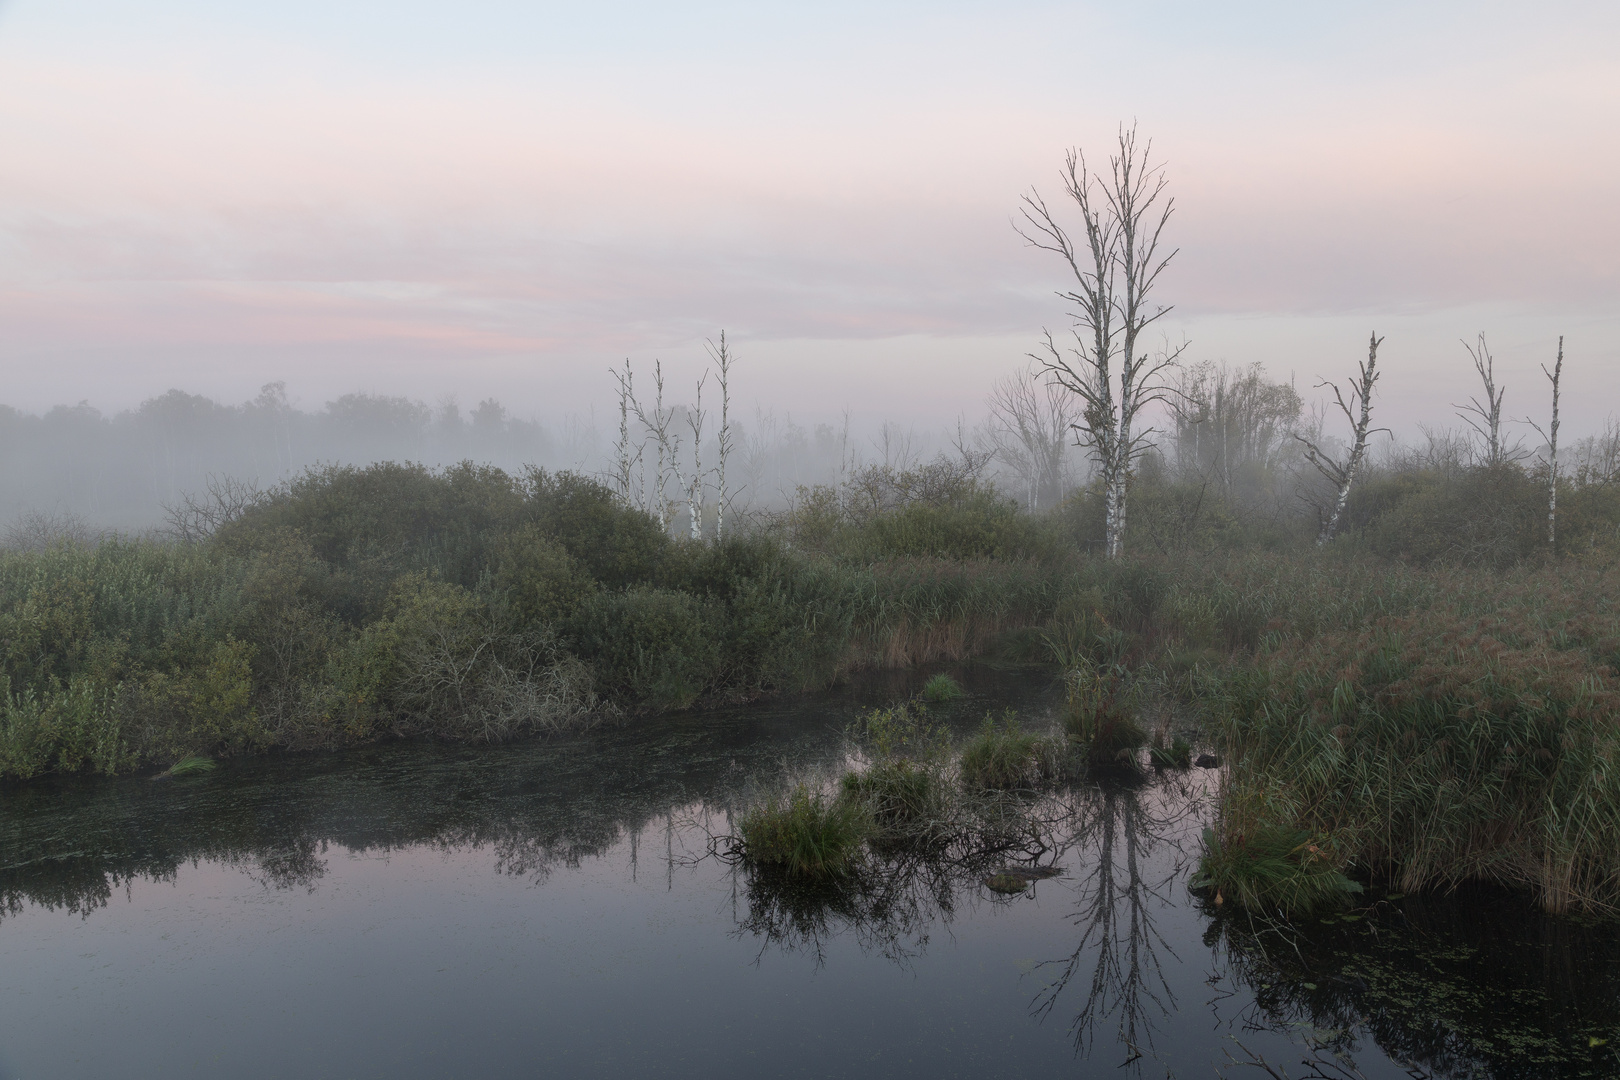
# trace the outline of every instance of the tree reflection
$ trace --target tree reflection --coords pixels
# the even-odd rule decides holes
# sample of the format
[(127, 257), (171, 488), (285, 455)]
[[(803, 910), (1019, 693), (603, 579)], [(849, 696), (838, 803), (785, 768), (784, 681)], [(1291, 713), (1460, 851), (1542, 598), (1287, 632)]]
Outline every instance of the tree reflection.
[(1076, 829), (1068, 838), (1066, 860), (1079, 869), (1076, 912), (1072, 919), (1081, 933), (1070, 956), (1037, 966), (1051, 980), (1035, 999), (1033, 1011), (1039, 1018), (1053, 1017), (1074, 994), (1083, 993), (1070, 1024), (1077, 1053), (1090, 1055), (1098, 1027), (1111, 1022), (1134, 1070), (1154, 1046), (1154, 1023), (1172, 1016), (1177, 1004), (1164, 970), (1163, 955), (1179, 960), (1157, 923), (1158, 913), (1174, 905), (1171, 889), (1184, 875), (1202, 801), (1202, 787), (1195, 781), (1166, 774), (1148, 785), (1120, 777), (1070, 792)]

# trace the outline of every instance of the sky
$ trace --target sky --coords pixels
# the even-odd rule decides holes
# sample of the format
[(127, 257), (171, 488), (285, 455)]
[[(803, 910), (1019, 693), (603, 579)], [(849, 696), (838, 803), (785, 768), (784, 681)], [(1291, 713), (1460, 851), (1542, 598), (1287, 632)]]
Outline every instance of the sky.
[(1168, 239), (1179, 251), (1158, 288), (1166, 340), (1188, 343), (1188, 361), (1258, 362), (1304, 389), (1352, 371), (1372, 331), (1384, 336), (1380, 406), (1391, 426), (1456, 425), (1451, 404), (1475, 392), (1461, 338), (1487, 333), (1515, 416), (1546, 411), (1542, 364), (1566, 335), (1566, 423), (1590, 431), (1614, 410), (1620, 379), (1620, 6), (1613, 3), (926, 3), (551, 3), (292, 0), (8, 0), (0, 19), (0, 402), (34, 410), (83, 399), (112, 411), (175, 387), (237, 402), (276, 379), (306, 408), (354, 390), (472, 403), (488, 395), (541, 420), (612, 407), (611, 365), (663, 361), (680, 387), (697, 375), (705, 341), (725, 329), (738, 354), (738, 399), (811, 422), (840, 415), (928, 424), (980, 413), (988, 387), (1066, 320), (1063, 267), (1013, 231), (1020, 195), (1034, 188), (1055, 202), (1066, 148), (1103, 160), (1122, 122), (1151, 139), (1176, 201)]

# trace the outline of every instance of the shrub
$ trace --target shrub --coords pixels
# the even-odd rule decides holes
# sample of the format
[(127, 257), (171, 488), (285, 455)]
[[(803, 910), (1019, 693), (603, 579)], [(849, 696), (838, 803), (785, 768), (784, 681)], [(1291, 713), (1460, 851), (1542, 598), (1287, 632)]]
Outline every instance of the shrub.
[(600, 592), (582, 605), (573, 625), (573, 637), (581, 656), (593, 665), (598, 689), (626, 703), (661, 709), (690, 707), (719, 674), (721, 657), (703, 607), (688, 593), (640, 587), (620, 592)]
[(789, 875), (812, 880), (841, 877), (854, 870), (871, 827), (860, 805), (846, 798), (830, 798), (801, 784), (785, 797), (776, 797), (743, 813), (739, 825), (745, 859), (756, 865), (779, 868)]
[(494, 603), (504, 617), (518, 627), (557, 626), (566, 623), (584, 602), (598, 590), (597, 583), (581, 563), (557, 540), (546, 534), (538, 523), (528, 522), (502, 537), (493, 545), (488, 586)]

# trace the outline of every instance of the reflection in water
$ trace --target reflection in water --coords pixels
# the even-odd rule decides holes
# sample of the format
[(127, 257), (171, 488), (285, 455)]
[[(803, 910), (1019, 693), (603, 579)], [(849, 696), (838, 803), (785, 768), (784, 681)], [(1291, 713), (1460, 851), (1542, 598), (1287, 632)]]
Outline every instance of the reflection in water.
[[(729, 835), (733, 812), (792, 775), (838, 767), (846, 718), (823, 707), (811, 720), (738, 712), (497, 750), (413, 746), (234, 765), (197, 778), (25, 785), (0, 794), (0, 929), (30, 906), (90, 918), (138, 881), (179, 883), (184, 868), (201, 862), (236, 867), (269, 890), (317, 893), (343, 874), (331, 862), (347, 853), (486, 851), (499, 874), (538, 881), (623, 847), (627, 878), (675, 891), (679, 867), (720, 892), (711, 939), (733, 937), (809, 958), (832, 973), (855, 962), (834, 940), (919, 973), (935, 935), (991, 913), (1058, 958), (1033, 965), (1032, 1014), (1053, 1030), (1061, 1055), (1066, 1028), (1076, 1054), (1137, 1073), (1155, 1060), (1180, 1075), (1210, 1075), (1229, 1035), (1277, 1060), (1280, 1045), (1315, 1053), (1317, 1075), (1351, 1075), (1350, 1066), (1407, 1062), (1418, 1076), (1517, 1078), (1620, 1075), (1620, 937), (1612, 927), (1549, 918), (1495, 894), (1391, 898), (1308, 927), (1274, 925), (1196, 905), (1185, 888), (1216, 778), (1214, 772), (1100, 778), (1039, 799), (1010, 799), (973, 830), (938, 846), (890, 845), (842, 887), (814, 889), (702, 858), (705, 837)], [(985, 876), (1006, 867), (1062, 867), (1065, 876), (1036, 883), (1033, 895), (1001, 897), (985, 889)], [(1061, 939), (1050, 911), (1055, 900), (1068, 923)], [(724, 910), (728, 874), (734, 914)]]
[(1206, 802), (1203, 781), (1170, 772), (1149, 787), (1117, 778), (1071, 792), (1075, 807), (1072, 819), (1081, 826), (1071, 837), (1072, 863), (1083, 868), (1074, 920), (1081, 934), (1068, 958), (1043, 964), (1052, 979), (1036, 1000), (1035, 1013), (1045, 1019), (1073, 996), (1067, 992), (1078, 977), (1082, 984), (1074, 990), (1083, 994), (1070, 1026), (1078, 1053), (1090, 1055), (1097, 1026), (1113, 1020), (1118, 1041), (1129, 1052), (1125, 1063), (1135, 1066), (1154, 1047), (1154, 1022), (1171, 1017), (1178, 1004), (1166, 977), (1162, 953), (1179, 959), (1156, 923), (1158, 912), (1176, 906), (1172, 888), (1183, 884)]

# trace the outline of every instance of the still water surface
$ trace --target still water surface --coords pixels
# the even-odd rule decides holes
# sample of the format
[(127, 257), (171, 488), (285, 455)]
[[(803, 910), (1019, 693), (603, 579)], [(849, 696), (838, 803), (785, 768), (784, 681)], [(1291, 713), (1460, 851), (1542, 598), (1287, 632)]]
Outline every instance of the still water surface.
[[(831, 774), (844, 757), (843, 730), (860, 709), (915, 689), (891, 679), (812, 698), (680, 717), (558, 740), (480, 749), (417, 745), (233, 764), (194, 779), (50, 782), (0, 791), (0, 1077), (703, 1077), (1264, 1076), (1261, 1058), (1280, 1076), (1620, 1077), (1620, 948), (1610, 928), (1542, 918), (1505, 896), (1369, 897), (1350, 916), (1293, 928), (1255, 924), (1209, 907), (1187, 889), (1218, 778), (1213, 770), (1083, 784), (1038, 804), (1040, 862), (1065, 871), (1009, 899), (984, 888), (981, 870), (898, 861), (889, 880), (856, 896), (786, 897), (708, 852), (740, 806), (792, 778)], [(950, 711), (958, 726), (1008, 704), (1039, 725), (1057, 702), (1047, 679), (973, 670), (959, 673), (971, 694)]]

